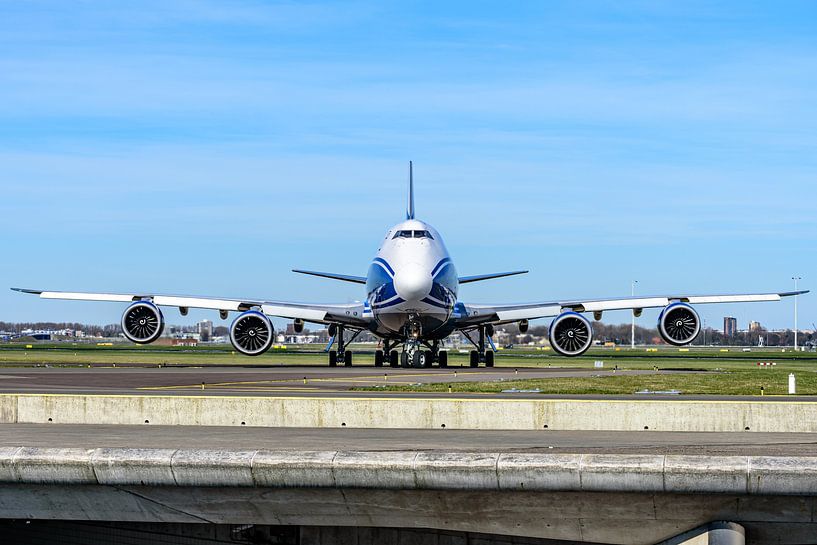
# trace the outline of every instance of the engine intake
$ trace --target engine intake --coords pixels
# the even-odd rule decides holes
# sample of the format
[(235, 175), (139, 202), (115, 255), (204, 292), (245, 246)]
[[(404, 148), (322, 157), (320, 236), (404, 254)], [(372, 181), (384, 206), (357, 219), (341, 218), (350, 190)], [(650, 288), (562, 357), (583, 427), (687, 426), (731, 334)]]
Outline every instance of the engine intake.
[(274, 333), (273, 327), (268, 317), (264, 314), (258, 311), (250, 310), (239, 315), (232, 323), (230, 329), (230, 340), (235, 349), (243, 354), (251, 356), (260, 355), (269, 349), (273, 341)]
[(658, 329), (661, 336), (667, 343), (678, 346), (689, 344), (697, 337), (700, 332), (701, 324), (699, 316), (695, 310), (688, 304), (679, 302), (668, 305), (661, 313), (658, 320)]
[(575, 312), (563, 312), (551, 322), (549, 330), (549, 340), (553, 349), (560, 354), (566, 356), (577, 356), (582, 354), (588, 350), (592, 342), (592, 328), (590, 322), (583, 316)]
[(160, 337), (163, 331), (165, 323), (163, 316), (159, 308), (149, 301), (139, 301), (130, 305), (123, 314), (121, 321), (121, 327), (126, 338), (134, 343), (143, 344), (151, 343)]

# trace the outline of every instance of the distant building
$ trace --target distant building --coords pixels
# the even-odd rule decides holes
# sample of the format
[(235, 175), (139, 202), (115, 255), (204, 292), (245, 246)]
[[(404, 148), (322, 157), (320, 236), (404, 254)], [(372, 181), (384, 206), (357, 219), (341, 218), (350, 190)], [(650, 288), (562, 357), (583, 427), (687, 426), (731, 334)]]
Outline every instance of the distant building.
[(750, 321), (749, 324), (749, 331), (752, 332), (757, 332), (762, 331), (762, 327), (760, 323), (756, 321)]
[(197, 330), (199, 335), (199, 339), (203, 342), (207, 342), (211, 340), (213, 335), (213, 325), (212, 321), (208, 320), (203, 320), (197, 323)]
[(724, 321), (723, 332), (724, 336), (729, 337), (733, 337), (737, 332), (737, 322), (736, 318), (732, 317), (724, 317)]
[(188, 338), (182, 338), (178, 339), (172, 339), (172, 346), (194, 347), (197, 346), (198, 342), (196, 339)]

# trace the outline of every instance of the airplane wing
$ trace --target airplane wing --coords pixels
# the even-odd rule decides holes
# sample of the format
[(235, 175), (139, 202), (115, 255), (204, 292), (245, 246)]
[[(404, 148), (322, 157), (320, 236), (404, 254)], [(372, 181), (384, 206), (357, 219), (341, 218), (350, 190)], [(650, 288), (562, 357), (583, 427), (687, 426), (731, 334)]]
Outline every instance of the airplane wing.
[(151, 300), (156, 306), (175, 307), (182, 309), (195, 308), (242, 312), (256, 307), (266, 315), (291, 319), (301, 319), (308, 322), (323, 323), (331, 322), (360, 327), (365, 327), (371, 319), (371, 310), (363, 303), (333, 304), (315, 304), (273, 301), (267, 301), (259, 299), (241, 299), (144, 293), (98, 293), (50, 291), (15, 288), (11, 289), (23, 293), (38, 295), (44, 299), (120, 302), (128, 303), (143, 300)]
[(588, 312), (601, 312), (611, 310), (626, 310), (631, 309), (637, 312), (646, 308), (660, 308), (674, 302), (683, 302), (691, 304), (731, 303), (750, 302), (779, 301), (781, 298), (808, 293), (808, 289), (802, 291), (750, 294), (706, 295), (675, 295), (602, 299), (567, 300), (547, 302), (522, 304), (498, 305), (464, 304), (458, 306), (457, 328), (463, 328), (488, 323), (508, 323), (518, 321), (557, 316), (563, 311)]

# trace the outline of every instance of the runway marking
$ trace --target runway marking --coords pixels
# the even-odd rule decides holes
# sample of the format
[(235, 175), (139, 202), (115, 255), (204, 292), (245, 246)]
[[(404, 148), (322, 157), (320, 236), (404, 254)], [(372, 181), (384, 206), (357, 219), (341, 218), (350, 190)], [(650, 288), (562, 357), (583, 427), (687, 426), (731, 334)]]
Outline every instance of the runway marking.
[[(306, 377), (308, 382), (330, 382), (353, 383), (357, 382), (366, 383), (373, 383), (373, 382), (394, 384), (399, 385), (408, 385), (416, 383), (416, 381), (406, 380), (410, 377), (423, 377), (427, 376), (444, 377), (452, 377), (457, 376), (455, 371), (450, 373), (421, 373), (402, 375), (396, 375), (399, 379), (393, 379), (385, 380), (383, 375), (365, 375), (345, 378), (341, 377), (321, 378), (314, 378)], [(302, 382), (304, 378), (289, 378), (285, 379), (275, 379), (251, 381), (232, 381), (228, 382), (204, 383), (206, 388), (223, 386), (224, 387), (231, 387), (244, 385), (273, 384), (283, 384), (297, 382)], [(201, 388), (201, 383), (189, 384), (178, 385), (138, 387), (137, 390), (161, 390), (192, 389)], [(479, 376), (485, 376), (483, 373)]]

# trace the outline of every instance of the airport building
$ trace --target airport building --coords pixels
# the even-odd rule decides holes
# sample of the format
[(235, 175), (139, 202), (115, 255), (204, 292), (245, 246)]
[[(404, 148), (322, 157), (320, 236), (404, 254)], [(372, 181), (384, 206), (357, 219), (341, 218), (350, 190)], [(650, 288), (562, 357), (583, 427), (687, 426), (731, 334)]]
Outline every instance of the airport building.
[(197, 330), (199, 335), (199, 339), (203, 342), (207, 342), (212, 340), (213, 334), (213, 322), (209, 320), (203, 320), (197, 323)]
[(734, 336), (737, 332), (737, 322), (736, 318), (732, 317), (724, 317), (724, 321), (723, 332), (724, 336), (730, 337)]

